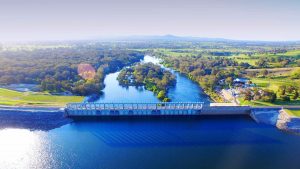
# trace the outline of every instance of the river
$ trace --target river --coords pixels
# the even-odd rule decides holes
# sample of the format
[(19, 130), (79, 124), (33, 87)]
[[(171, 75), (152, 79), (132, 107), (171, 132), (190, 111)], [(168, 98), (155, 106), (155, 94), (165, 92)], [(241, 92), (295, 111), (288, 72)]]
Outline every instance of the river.
[[(104, 82), (106, 86), (103, 91), (103, 95), (95, 102), (160, 102), (152, 92), (144, 89), (144, 87), (133, 87), (135, 86), (124, 87), (120, 86), (116, 78), (120, 72), (114, 72), (116, 73), (111, 73), (106, 76)], [(168, 96), (172, 102), (204, 102), (208, 104), (210, 102), (209, 98), (203, 91), (198, 84), (194, 82), (189, 79), (184, 75), (178, 72), (171, 70), (171, 71), (176, 77), (176, 85), (172, 87), (168, 90)], [(141, 62), (150, 62), (156, 64), (158, 64), (163, 67), (163, 66), (159, 64), (159, 59), (148, 55), (147, 54)]]
[[(299, 169), (300, 145), (300, 136), (294, 135), (280, 131), (272, 125), (257, 123), (248, 116), (231, 116), (229, 117), (212, 117), (165, 119), (143, 119), (95, 120), (75, 121), (71, 123), (57, 122), (51, 118), (51, 126), (47, 127), (47, 118), (37, 117), (34, 125), (41, 126), (34, 129), (25, 126), (33, 126), (30, 122), (20, 119), (17, 128), (9, 127), (7, 119), (0, 117), (0, 169), (7, 169), (19, 168), (24, 169), (122, 169), (197, 169), (201, 168), (210, 169), (285, 169)], [(103, 95), (97, 102), (154, 102), (158, 101), (152, 93), (141, 88), (130, 87), (126, 88), (120, 87), (116, 79), (118, 72), (107, 75), (105, 79), (106, 86)], [(204, 95), (198, 85), (179, 73), (175, 72), (177, 79), (176, 87), (169, 90), (169, 95), (173, 101), (202, 101), (209, 102), (208, 98)], [(15, 117), (7, 116), (13, 121)], [(40, 116), (44, 116), (41, 111)]]

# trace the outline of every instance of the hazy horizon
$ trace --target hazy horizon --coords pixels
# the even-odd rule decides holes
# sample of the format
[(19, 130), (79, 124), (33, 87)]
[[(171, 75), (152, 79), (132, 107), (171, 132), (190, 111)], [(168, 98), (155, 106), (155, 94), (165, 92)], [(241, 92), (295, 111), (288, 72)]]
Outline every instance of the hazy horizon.
[(119, 37), (139, 35), (148, 36), (158, 35), (161, 36), (168, 34), (179, 36), (186, 36), (210, 38), (220, 38), (236, 40), (265, 41), (300, 41), (300, 9), (299, 11), (300, 4), (299, 0), (230, 0), (221, 1), (213, 0), (167, 0), (163, 1), (155, 0), (152, 1), (140, 0), (54, 0), (50, 1), (42, 0), (1, 0), (0, 13), (0, 41), (22, 41), (67, 40), (93, 39), (107, 37)]

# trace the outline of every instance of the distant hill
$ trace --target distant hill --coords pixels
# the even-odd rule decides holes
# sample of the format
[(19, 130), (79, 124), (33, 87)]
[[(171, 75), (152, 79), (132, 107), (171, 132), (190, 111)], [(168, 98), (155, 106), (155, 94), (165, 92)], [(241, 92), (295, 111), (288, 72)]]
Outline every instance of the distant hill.
[(187, 41), (206, 42), (242, 42), (263, 44), (267, 43), (268, 44), (272, 43), (279, 44), (285, 43), (283, 44), (295, 43), (299, 44), (300, 42), (300, 41), (263, 41), (243, 40), (237, 40), (221, 38), (210, 38), (204, 37), (184, 36), (177, 36), (169, 34), (165, 35), (141, 35), (125, 36), (113, 37), (109, 37), (103, 38), (99, 37), (98, 40), (102, 41)]
[(201, 37), (183, 36), (177, 36), (169, 34), (167, 35), (141, 35), (127, 36), (115, 38), (115, 39), (122, 40), (155, 40), (172, 41), (230, 41), (229, 39), (217, 38), (207, 38)]

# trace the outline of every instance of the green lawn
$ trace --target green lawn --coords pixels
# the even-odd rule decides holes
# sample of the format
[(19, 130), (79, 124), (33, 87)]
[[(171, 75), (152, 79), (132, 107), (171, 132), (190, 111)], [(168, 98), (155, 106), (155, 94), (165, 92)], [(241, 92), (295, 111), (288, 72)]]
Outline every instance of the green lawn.
[(287, 112), (289, 115), (293, 116), (300, 117), (300, 110), (296, 110), (284, 109), (286, 113)]
[(253, 66), (257, 65), (255, 63), (259, 60), (257, 59), (251, 58), (250, 56), (242, 54), (238, 55), (234, 55), (229, 57), (233, 59), (237, 62), (240, 63), (245, 62)]
[(14, 106), (23, 105), (46, 106), (64, 106), (68, 103), (73, 102), (82, 102), (83, 98), (84, 97), (76, 96), (56, 96), (44, 93), (23, 92), (19, 92), (11, 90), (0, 88), (0, 105), (10, 105)]
[(283, 55), (285, 56), (298, 57), (300, 56), (300, 50), (291, 50), (293, 51), (288, 51), (288, 52)]
[(299, 80), (293, 80), (283, 76), (282, 77), (264, 78), (251, 78), (251, 81), (257, 85), (257, 87), (259, 87), (272, 90), (277, 93), (279, 86), (286, 85), (294, 85), (299, 86), (300, 82)]
[(300, 100), (298, 99), (296, 100), (284, 101), (280, 99), (278, 99), (273, 103), (260, 101), (258, 100), (249, 101), (245, 101), (241, 98), (237, 99), (240, 101), (240, 105), (258, 106), (286, 106), (284, 105), (289, 106), (299, 106), (300, 104)]

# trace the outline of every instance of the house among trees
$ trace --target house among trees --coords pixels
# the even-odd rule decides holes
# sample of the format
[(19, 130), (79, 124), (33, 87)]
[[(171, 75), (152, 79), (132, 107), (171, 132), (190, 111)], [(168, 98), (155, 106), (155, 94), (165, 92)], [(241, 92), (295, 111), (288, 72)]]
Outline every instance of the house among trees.
[(249, 83), (251, 81), (247, 78), (237, 78), (233, 80), (234, 85), (235, 84), (239, 84), (244, 85)]

